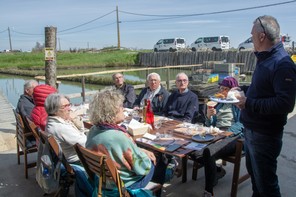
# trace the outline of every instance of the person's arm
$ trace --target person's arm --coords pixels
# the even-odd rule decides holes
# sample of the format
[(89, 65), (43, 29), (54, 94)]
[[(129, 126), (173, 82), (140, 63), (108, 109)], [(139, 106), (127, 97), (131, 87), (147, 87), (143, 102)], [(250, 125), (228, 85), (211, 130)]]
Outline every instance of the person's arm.
[(134, 103), (136, 99), (136, 96), (134, 91), (134, 87), (130, 85), (128, 85), (127, 90), (125, 97), (126, 101), (125, 102), (125, 107), (130, 108), (132, 108)]
[(69, 124), (65, 124), (61, 123), (60, 124), (56, 125), (60, 127), (55, 129), (60, 131), (58, 132), (65, 141), (66, 142), (71, 145), (75, 145), (77, 143), (85, 147), (86, 140), (87, 138), (85, 134), (81, 132), (80, 131)]
[(294, 68), (285, 68), (285, 65), (282, 65), (283, 68), (277, 70), (274, 75), (273, 84), (273, 88), (275, 96), (266, 98), (254, 99), (249, 97), (246, 99), (245, 108), (250, 111), (263, 114), (286, 114), (292, 112), (294, 108), (296, 91), (296, 72)]
[(133, 105), (133, 107), (140, 107), (141, 100), (142, 100), (146, 92), (145, 89), (146, 88), (142, 89), (139, 95), (136, 99)]
[[(198, 98), (195, 94), (195, 96), (191, 96), (186, 109), (187, 109), (184, 114), (184, 120), (190, 122), (192, 122), (195, 112), (198, 112), (199, 110)], [(192, 94), (194, 94), (193, 92)]]

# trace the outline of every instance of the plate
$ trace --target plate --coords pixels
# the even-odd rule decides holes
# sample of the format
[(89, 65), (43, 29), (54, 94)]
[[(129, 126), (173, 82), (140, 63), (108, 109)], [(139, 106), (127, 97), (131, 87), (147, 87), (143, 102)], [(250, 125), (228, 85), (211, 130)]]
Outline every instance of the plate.
[(220, 103), (231, 103), (229, 104), (237, 103), (240, 101), (236, 99), (225, 99), (213, 97), (210, 97), (210, 100)]
[(192, 140), (199, 142), (207, 142), (211, 141), (216, 137), (210, 134), (207, 134), (203, 137), (199, 136), (201, 135), (196, 135), (192, 136)]

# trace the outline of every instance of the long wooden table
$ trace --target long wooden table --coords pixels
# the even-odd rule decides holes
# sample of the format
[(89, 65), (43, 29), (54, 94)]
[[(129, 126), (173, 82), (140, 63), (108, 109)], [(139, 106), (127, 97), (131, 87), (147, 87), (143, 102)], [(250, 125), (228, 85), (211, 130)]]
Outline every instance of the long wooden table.
[[(183, 183), (187, 181), (187, 166), (188, 158), (191, 153), (195, 152), (196, 155), (200, 155), (202, 157), (203, 148), (199, 150), (193, 150), (185, 147), (189, 144), (194, 141), (192, 139), (192, 135), (189, 135), (180, 131), (182, 128), (182, 122), (175, 120), (168, 119), (164, 120), (160, 129), (156, 130), (149, 130), (149, 133), (155, 135), (156, 132), (165, 133), (170, 132), (173, 136), (169, 138), (162, 138), (154, 140), (148, 139), (142, 136), (134, 136), (135, 141), (140, 147), (154, 151), (174, 156), (181, 158), (182, 180)], [(211, 146), (215, 146), (216, 152), (228, 144), (222, 146), (217, 148), (217, 142), (223, 141), (223, 140), (232, 133), (229, 132), (225, 132), (216, 134), (214, 139), (205, 143), (207, 148), (211, 148)], [(167, 151), (165, 148), (172, 144), (179, 144), (182, 146), (176, 150), (172, 152)], [(92, 124), (86, 121), (83, 125), (87, 128), (91, 128)], [(155, 121), (157, 121), (158, 117)]]

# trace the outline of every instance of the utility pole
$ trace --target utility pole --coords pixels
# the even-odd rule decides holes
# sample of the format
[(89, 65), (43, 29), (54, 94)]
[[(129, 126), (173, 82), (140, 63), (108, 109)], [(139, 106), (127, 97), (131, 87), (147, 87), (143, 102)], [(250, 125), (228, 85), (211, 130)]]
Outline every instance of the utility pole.
[(56, 41), (57, 28), (55, 27), (49, 26), (51, 27), (45, 27), (45, 83), (54, 87), (57, 88), (57, 84), (56, 69), (56, 49), (57, 39)]
[(12, 51), (12, 46), (11, 39), (10, 28), (8, 27), (9, 40), (10, 48), (11, 53)]
[(58, 38), (59, 46), (59, 51), (61, 51), (60, 38)]
[(120, 23), (118, 13), (118, 6), (116, 6), (116, 10), (117, 20), (117, 29), (118, 43), (118, 47), (117, 45), (118, 49), (120, 49), (121, 45), (120, 47), (120, 37), (119, 24)]

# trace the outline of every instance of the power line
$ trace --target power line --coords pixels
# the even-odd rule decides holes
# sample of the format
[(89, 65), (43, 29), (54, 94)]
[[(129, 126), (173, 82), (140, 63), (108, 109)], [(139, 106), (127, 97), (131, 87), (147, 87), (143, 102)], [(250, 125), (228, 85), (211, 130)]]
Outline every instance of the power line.
[[(296, 2), (296, 0), (291, 0), (293, 1), (279, 2), (281, 3), (268, 4), (259, 6), (255, 6), (251, 7), (243, 8), (228, 10), (212, 12), (200, 13), (191, 14), (175, 15), (155, 15), (143, 14), (130, 12), (124, 11), (119, 11), (119, 12), (132, 15), (155, 17), (182, 17), (197, 16), (210, 15), (226, 13), (233, 12), (249, 10), (263, 8), (276, 6), (285, 4), (294, 3)], [(134, 22), (132, 21), (124, 21), (127, 22)]]
[(0, 31), (0, 33), (3, 33), (7, 31), (7, 29), (4, 29), (6, 30)]
[(13, 30), (11, 30), (12, 32), (24, 35), (33, 36), (37, 36), (35, 35), (41, 36), (45, 34), (40, 34), (26, 33)]
[(97, 26), (95, 27), (82, 30), (73, 32), (62, 33), (58, 35), (66, 35), (76, 33), (78, 33), (91, 30), (103, 27), (109, 26), (117, 23), (115, 22), (113, 22), (111, 23), (99, 26)]
[(114, 10), (106, 14), (101, 16), (89, 21), (79, 25), (75, 26), (71, 28), (65, 29), (57, 32), (59, 33), (67, 31), (78, 28), (82, 26), (86, 25), (102, 18), (106, 16), (111, 14), (112, 13), (116, 11)]

